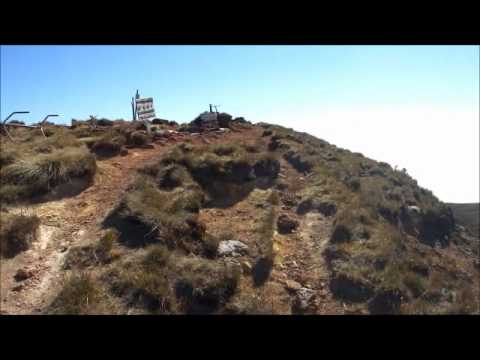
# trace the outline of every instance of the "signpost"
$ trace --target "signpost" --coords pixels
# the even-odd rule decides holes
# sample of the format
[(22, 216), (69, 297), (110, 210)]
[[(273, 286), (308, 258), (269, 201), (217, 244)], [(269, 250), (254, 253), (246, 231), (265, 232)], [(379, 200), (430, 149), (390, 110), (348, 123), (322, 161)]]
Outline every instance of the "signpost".
[(153, 105), (153, 98), (149, 97), (151, 98), (137, 99), (136, 100), (136, 113), (139, 121), (140, 120), (147, 120), (155, 117), (155, 111)]
[(145, 125), (149, 134), (151, 130), (151, 126), (150, 119), (155, 118), (155, 112), (153, 104), (153, 97), (145, 98), (141, 98), (137, 89), (135, 97), (136, 98), (132, 98), (132, 109), (133, 121), (142, 121)]

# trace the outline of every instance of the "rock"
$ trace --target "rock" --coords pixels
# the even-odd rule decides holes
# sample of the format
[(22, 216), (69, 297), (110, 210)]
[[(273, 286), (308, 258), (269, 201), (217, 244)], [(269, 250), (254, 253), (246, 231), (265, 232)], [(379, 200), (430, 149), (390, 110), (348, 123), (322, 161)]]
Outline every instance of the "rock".
[(408, 206), (407, 208), (410, 213), (414, 213), (419, 214), (421, 213), (421, 209), (417, 206)]
[(299, 222), (296, 220), (291, 218), (287, 215), (285, 214), (281, 214), (283, 215), (280, 215), (277, 221), (277, 226), (279, 233), (283, 234), (287, 234), (290, 233), (299, 226)]
[(249, 274), (247, 273), (251, 273), (252, 269), (252, 265), (247, 261), (243, 261), (241, 264), (243, 272)]
[(249, 249), (247, 245), (239, 241), (235, 240), (228, 240), (224, 241), (220, 241), (217, 251), (218, 256), (231, 256), (235, 257), (247, 254)]
[(285, 283), (285, 288), (288, 290), (296, 292), (300, 290), (302, 287), (303, 286), (299, 283), (293, 280), (287, 280)]
[(307, 288), (301, 288), (297, 291), (296, 296), (293, 304), (293, 308), (295, 312), (303, 312), (307, 310), (311, 303), (314, 297), (315, 292), (314, 291)]
[(19, 269), (15, 275), (14, 276), (14, 277), (17, 282), (25, 280), (33, 276), (33, 272), (32, 271), (28, 271), (24, 269)]

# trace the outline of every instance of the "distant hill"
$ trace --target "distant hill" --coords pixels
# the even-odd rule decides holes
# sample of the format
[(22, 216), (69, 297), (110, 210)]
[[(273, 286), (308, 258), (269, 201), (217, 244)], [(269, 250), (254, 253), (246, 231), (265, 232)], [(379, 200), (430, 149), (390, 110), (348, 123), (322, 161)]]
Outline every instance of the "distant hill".
[(480, 213), (480, 208), (479, 203), (475, 203), (455, 204), (451, 203), (447, 205), (449, 205), (452, 209), (455, 219), (457, 223), (465, 227), (473, 234), (478, 236), (480, 227), (479, 221)]

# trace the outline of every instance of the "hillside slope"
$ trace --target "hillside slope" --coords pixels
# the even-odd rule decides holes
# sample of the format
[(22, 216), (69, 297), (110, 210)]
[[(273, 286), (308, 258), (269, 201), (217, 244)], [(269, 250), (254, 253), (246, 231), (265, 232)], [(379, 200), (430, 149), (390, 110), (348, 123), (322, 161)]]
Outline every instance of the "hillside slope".
[[(5, 200), (1, 205), (7, 213), (37, 216), (40, 221), (40, 234), (34, 235), (30, 249), (2, 260), (2, 307), (4, 313), (105, 314), (396, 314), (479, 313), (479, 240), (457, 225), (452, 210), (405, 173), (307, 134), (269, 124), (251, 124), (240, 118), (235, 121), (227, 114), (222, 114), (222, 130), (215, 123), (204, 129), (198, 118), (188, 126), (168, 125), (171, 132), (160, 130), (151, 138), (129, 124), (113, 122), (112, 128), (100, 133), (87, 127), (64, 130), (86, 146), (96, 159), (96, 173), (68, 170), (68, 178), (49, 171), (41, 187), (42, 197), (29, 198), (38, 180), (19, 170), (27, 166), (15, 155), (2, 157), (0, 192)], [(70, 185), (72, 176), (87, 178), (75, 191), (64, 191), (55, 197), (58, 187)], [(53, 155), (39, 155), (32, 166), (43, 172)], [(59, 167), (69, 169), (76, 163), (70, 160)], [(5, 233), (2, 242), (11, 243), (10, 234)], [(20, 178), (23, 188), (11, 187)], [(84, 151), (71, 150), (85, 158)], [(44, 140), (36, 140), (42, 150)], [(50, 153), (57, 154), (58, 143)], [(15, 146), (8, 145), (12, 155)]]
[(468, 203), (464, 204), (454, 203), (449, 203), (448, 206), (452, 209), (454, 217), (458, 224), (463, 226), (467, 228), (473, 235), (479, 236), (480, 226), (480, 208), (479, 203)]

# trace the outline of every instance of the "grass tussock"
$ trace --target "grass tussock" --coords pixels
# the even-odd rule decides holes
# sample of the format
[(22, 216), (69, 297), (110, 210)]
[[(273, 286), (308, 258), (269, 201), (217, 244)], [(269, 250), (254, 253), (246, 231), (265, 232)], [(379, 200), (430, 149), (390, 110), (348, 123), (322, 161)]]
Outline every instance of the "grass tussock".
[(152, 179), (142, 176), (125, 196), (120, 204), (107, 219), (105, 223), (117, 228), (121, 232), (120, 240), (131, 246), (142, 246), (154, 242), (160, 242), (172, 249), (177, 248), (188, 252), (201, 253), (205, 250), (203, 241), (206, 228), (198, 220), (198, 213), (203, 201), (203, 193), (197, 189), (186, 189), (182, 187), (169, 191), (159, 189)]
[(96, 165), (95, 158), (90, 154), (86, 148), (80, 147), (70, 147), (57, 150), (53, 152), (24, 158), (20, 159), (9, 165), (1, 168), (0, 173), (0, 198), (7, 202), (12, 202), (16, 200), (23, 200), (47, 193), (55, 187), (68, 182), (73, 179), (78, 178), (88, 181), (92, 180), (96, 170)]
[(118, 254), (114, 250), (114, 246), (118, 239), (119, 235), (117, 231), (113, 229), (108, 229), (105, 233), (99, 240), (97, 243), (90, 245), (75, 247), (71, 248), (67, 254), (65, 259), (64, 266), (65, 269), (84, 269), (93, 266), (107, 264), (118, 258)]
[(100, 157), (110, 157), (114, 156), (119, 155), (123, 147), (126, 143), (126, 137), (120, 134), (116, 134), (113, 132), (109, 132), (92, 143), (90, 147), (91, 151)]
[(53, 315), (92, 315), (113, 314), (118, 313), (118, 309), (103, 287), (103, 285), (90, 274), (85, 272), (79, 272), (71, 275), (65, 282), (60, 292), (48, 308), (47, 313)]
[(0, 257), (9, 258), (13, 257), (19, 253), (28, 250), (34, 240), (36, 240), (40, 223), (40, 219), (36, 216), (31, 216), (15, 215), (4, 212), (0, 212)]
[(180, 312), (193, 313), (210, 313), (219, 311), (235, 291), (239, 277), (239, 269), (199, 257), (186, 257), (179, 254), (170, 252), (166, 247), (159, 245), (154, 245), (149, 248), (144, 256), (137, 260), (128, 262), (113, 269), (109, 275), (112, 285), (112, 289), (117, 295), (128, 298), (129, 303), (139, 305), (154, 313), (176, 313)]

